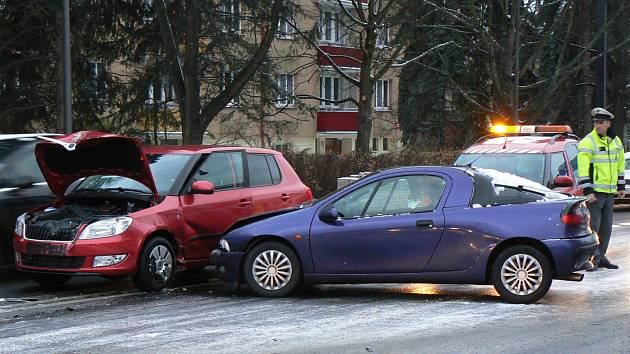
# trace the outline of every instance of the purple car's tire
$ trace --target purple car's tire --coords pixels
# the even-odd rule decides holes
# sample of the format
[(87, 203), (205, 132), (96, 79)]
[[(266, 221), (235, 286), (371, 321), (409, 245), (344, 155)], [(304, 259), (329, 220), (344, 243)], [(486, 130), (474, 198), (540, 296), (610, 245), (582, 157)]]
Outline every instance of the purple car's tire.
[(534, 247), (522, 245), (507, 248), (501, 252), (492, 265), (492, 282), (496, 291), (500, 294), (502, 298), (509, 302), (523, 304), (533, 303), (543, 297), (548, 291), (552, 283), (553, 273), (550, 263), (546, 256), (540, 251)]
[(283, 244), (275, 242), (265, 242), (254, 247), (248, 252), (245, 259), (243, 271), (245, 279), (248, 285), (256, 294), (267, 297), (280, 297), (285, 296), (292, 292), (299, 284), (301, 276), (301, 265), (298, 258), (293, 250), (289, 247)]

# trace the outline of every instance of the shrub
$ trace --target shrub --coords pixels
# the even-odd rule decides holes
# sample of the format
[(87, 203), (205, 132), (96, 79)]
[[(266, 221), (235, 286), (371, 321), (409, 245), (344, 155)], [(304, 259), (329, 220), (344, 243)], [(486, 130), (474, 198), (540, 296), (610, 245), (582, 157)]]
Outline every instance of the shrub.
[(445, 150), (423, 151), (407, 149), (397, 153), (391, 153), (373, 156), (369, 154), (320, 155), (292, 152), (284, 152), (285, 157), (293, 167), (303, 182), (312, 189), (315, 198), (319, 198), (336, 189), (337, 183), (337, 178), (368, 171), (372, 172), (382, 169), (401, 166), (432, 165), (451, 165), (461, 152), (460, 150)]

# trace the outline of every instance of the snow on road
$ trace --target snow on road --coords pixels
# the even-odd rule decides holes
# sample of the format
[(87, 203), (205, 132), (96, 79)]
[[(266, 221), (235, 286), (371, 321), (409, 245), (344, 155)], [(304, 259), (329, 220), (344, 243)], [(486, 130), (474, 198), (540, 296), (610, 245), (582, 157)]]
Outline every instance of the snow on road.
[[(587, 273), (582, 283), (555, 281), (548, 295), (535, 305), (516, 305), (503, 303), (490, 286), (403, 284), (317, 286), (294, 297), (275, 299), (256, 298), (248, 292), (238, 294), (218, 293), (211, 287), (174, 291), (168, 293), (111, 298), (87, 305), (43, 310), (39, 313), (12, 309), (0, 305), (0, 352), (154, 352), (364, 352), (372, 350), (383, 352), (449, 351), (460, 352), (499, 352), (528, 340), (527, 332), (537, 333), (538, 347), (549, 349), (545, 341), (563, 343), (569, 347), (557, 347), (569, 351), (594, 350), (598, 349), (597, 332), (583, 331), (594, 322), (630, 323), (630, 226), (618, 224), (609, 251), (609, 258), (621, 266), (621, 270), (602, 270)], [(577, 348), (550, 333), (560, 331), (564, 337), (575, 336)], [(468, 341), (468, 335), (476, 339), (478, 330), (487, 338), (475, 343), (461, 343), (458, 339)], [(497, 346), (484, 341), (504, 338)], [(433, 347), (414, 347), (419, 343), (428, 343)], [(519, 337), (509, 338), (512, 327)], [(615, 335), (607, 343), (617, 344)], [(504, 333), (498, 338), (492, 333)]]

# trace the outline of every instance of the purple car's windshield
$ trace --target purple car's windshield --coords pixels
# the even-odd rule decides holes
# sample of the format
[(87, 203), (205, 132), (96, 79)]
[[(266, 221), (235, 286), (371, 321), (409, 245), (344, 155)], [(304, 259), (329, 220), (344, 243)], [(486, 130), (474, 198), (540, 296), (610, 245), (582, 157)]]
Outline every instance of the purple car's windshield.
[(533, 153), (475, 153), (471, 154), (463, 154), (455, 161), (454, 165), (459, 166), (469, 166), (490, 169), (508, 173), (522, 177), (538, 183), (543, 184), (545, 159), (543, 154)]

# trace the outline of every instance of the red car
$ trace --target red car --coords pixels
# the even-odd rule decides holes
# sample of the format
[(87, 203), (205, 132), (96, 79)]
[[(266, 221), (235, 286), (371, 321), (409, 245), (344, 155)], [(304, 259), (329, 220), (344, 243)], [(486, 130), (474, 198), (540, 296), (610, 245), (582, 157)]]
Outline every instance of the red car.
[(513, 174), (531, 180), (556, 191), (573, 195), (583, 195), (582, 191), (577, 185), (577, 159), (579, 138), (572, 134), (570, 126), (494, 126), (491, 130), (492, 136), (482, 138), (463, 152), (457, 159), (454, 164), (460, 166), (470, 165), (475, 167), (492, 169)]
[(57, 197), (52, 204), (21, 215), (16, 222), (14, 245), (17, 270), (31, 272), (34, 280), (45, 286), (60, 286), (76, 274), (97, 274), (109, 277), (132, 276), (138, 288), (149, 291), (157, 291), (169, 285), (176, 269), (190, 269), (207, 265), (211, 251), (218, 245), (219, 237), (238, 221), (258, 214), (297, 206), (312, 199), (312, 192), (302, 182), (282, 155), (275, 151), (257, 148), (184, 146), (142, 148), (137, 140), (123, 136), (94, 132), (80, 132), (38, 144), (36, 148), (37, 161), (50, 188)]

